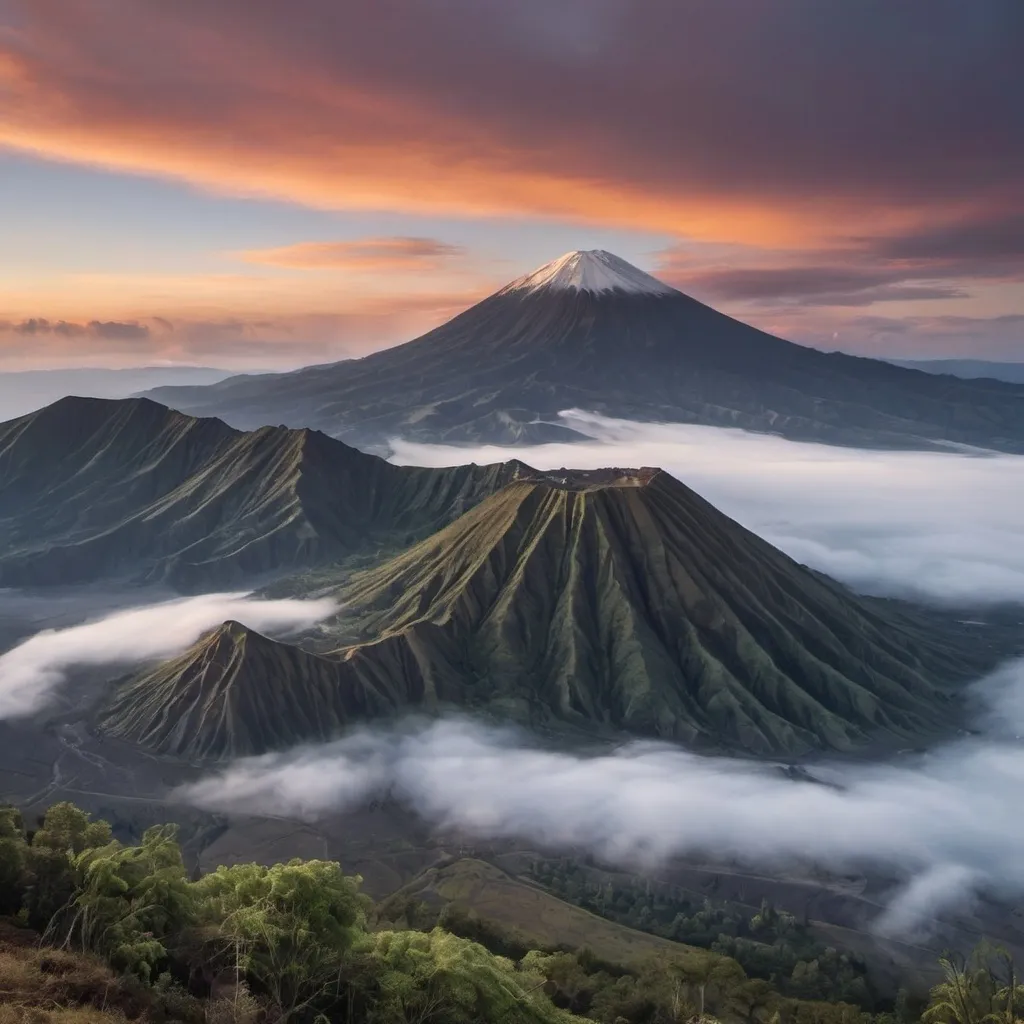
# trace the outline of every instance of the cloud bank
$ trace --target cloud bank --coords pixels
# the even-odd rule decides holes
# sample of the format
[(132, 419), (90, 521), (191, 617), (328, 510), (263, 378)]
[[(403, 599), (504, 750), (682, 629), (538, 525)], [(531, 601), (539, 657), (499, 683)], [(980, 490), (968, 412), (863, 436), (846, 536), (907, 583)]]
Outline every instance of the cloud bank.
[[(423, 213), (534, 215), (757, 243), (873, 228), (886, 234), (962, 220), (965, 210), (983, 226), (995, 213), (1019, 213), (1024, 141), (1006, 126), (1019, 123), (1024, 92), (1018, 41), (1024, 24), (1018, 0), (989, 0), (987, 4), (826, 5), (813, 0), (721, 0), (716, 5), (662, 0), (531, 0), (509, 5), (462, 0), (426, 5), (404, 0), (349, 9), (343, 19), (329, 0), (302, 0), (297, 19), (277, 5), (229, 0), (153, 5), (107, 0), (100, 13), (90, 0), (10, 0), (0, 8), (0, 91), (10, 98), (0, 113), (0, 142), (17, 150), (117, 169), (171, 176), (241, 195), (270, 195), (330, 208), (395, 209)], [(941, 228), (930, 243), (943, 244), (952, 229)]]
[(177, 799), (205, 809), (311, 818), (352, 808), (371, 798), (392, 797), (410, 806), (430, 823), (481, 837), (530, 840), (561, 848), (586, 848), (607, 861), (630, 866), (657, 864), (677, 855), (705, 855), (762, 869), (814, 863), (839, 872), (879, 866), (905, 879), (875, 926), (881, 933), (906, 935), (939, 910), (956, 908), (980, 889), (1005, 895), (1024, 893), (1024, 863), (1019, 856), (1024, 829), (1018, 810), (1024, 772), (1024, 664), (1014, 662), (980, 688), (990, 710), (988, 737), (959, 740), (926, 754), (887, 764), (823, 763), (809, 768), (809, 779), (791, 779), (776, 765), (736, 759), (701, 757), (664, 744), (632, 743), (610, 753), (590, 755), (548, 751), (516, 731), (482, 726), (466, 719), (412, 722), (398, 727), (360, 730), (332, 744), (243, 760), (177, 793)]
[(722, 511), (801, 562), (869, 593), (963, 604), (1024, 600), (1024, 457), (980, 453), (877, 452), (793, 442), (771, 436), (700, 426), (634, 423), (573, 411), (562, 414), (563, 422), (593, 438), (590, 442), (504, 449), (499, 447), (455, 448), (392, 440), (393, 462), (437, 466), (518, 458), (538, 468), (659, 465), (691, 487)]
[(298, 243), (266, 249), (255, 249), (242, 252), (239, 256), (245, 261), (298, 269), (341, 269), (364, 272), (414, 270), (422, 272), (440, 267), (445, 261), (463, 254), (464, 248), (431, 238), (415, 237), (386, 237), (336, 242), (315, 241)]
[(229, 619), (241, 619), (258, 631), (285, 632), (307, 626), (331, 614), (338, 607), (332, 600), (255, 600), (245, 593), (220, 593), (158, 603), (111, 614), (98, 620), (67, 628), (39, 632), (0, 656), (0, 720), (32, 714), (51, 701), (73, 667), (132, 663), (169, 657), (185, 649), (207, 631)]

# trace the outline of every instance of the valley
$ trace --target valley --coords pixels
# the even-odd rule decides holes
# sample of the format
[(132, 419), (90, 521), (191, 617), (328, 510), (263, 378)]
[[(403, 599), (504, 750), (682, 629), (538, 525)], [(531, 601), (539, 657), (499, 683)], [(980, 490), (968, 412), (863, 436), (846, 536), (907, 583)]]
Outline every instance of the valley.
[(403, 802), (386, 800), (341, 813), (295, 816), (210, 813), (196, 810), (175, 795), (177, 787), (202, 777), (202, 767), (172, 758), (149, 755), (136, 746), (97, 736), (57, 716), (32, 728), (0, 722), (0, 776), (4, 781), (3, 799), (15, 801), (29, 818), (65, 798), (112, 823), (116, 837), (132, 842), (150, 825), (176, 821), (189, 870), (211, 871), (221, 864), (257, 863), (271, 865), (294, 857), (338, 860), (347, 872), (362, 876), (366, 893), (385, 905), (413, 898), (438, 911), (452, 906), (525, 948), (588, 949), (603, 961), (640, 965), (653, 956), (679, 954), (679, 943), (585, 913), (564, 900), (567, 892), (538, 884), (531, 866), (550, 857), (576, 857), (577, 870), (599, 887), (615, 882), (673, 892), (699, 906), (736, 908), (752, 917), (764, 901), (804, 923), (815, 941), (861, 959), (881, 999), (891, 998), (898, 987), (922, 988), (934, 982), (935, 958), (946, 948), (970, 949), (985, 935), (1024, 954), (1024, 927), (997, 901), (981, 900), (969, 914), (944, 915), (930, 922), (928, 935), (915, 939), (880, 939), (872, 927), (897, 881), (876, 871), (839, 875), (811, 868), (775, 873), (704, 858), (679, 858), (639, 874), (595, 860), (588, 851), (538, 847), (524, 842), (499, 842), (431, 825)]

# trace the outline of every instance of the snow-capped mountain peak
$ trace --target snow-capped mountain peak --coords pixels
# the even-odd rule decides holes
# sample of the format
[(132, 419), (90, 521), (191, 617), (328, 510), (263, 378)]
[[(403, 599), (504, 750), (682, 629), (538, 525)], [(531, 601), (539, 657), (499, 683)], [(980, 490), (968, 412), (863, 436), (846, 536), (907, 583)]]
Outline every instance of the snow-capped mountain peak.
[(661, 296), (675, 294), (676, 290), (617, 256), (604, 250), (571, 251), (507, 285), (499, 294), (545, 290), (571, 290), (598, 293), (614, 291)]

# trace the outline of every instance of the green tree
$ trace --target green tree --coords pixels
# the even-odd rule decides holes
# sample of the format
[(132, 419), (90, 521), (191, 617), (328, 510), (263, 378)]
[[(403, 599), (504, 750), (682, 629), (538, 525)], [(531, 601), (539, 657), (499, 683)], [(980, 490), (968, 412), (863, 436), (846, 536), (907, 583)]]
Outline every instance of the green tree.
[(1016, 1024), (1019, 1013), (1024, 1006), (1024, 988), (1021, 984), (1012, 955), (1006, 949), (999, 947), (983, 947), (982, 954), (995, 981), (996, 989), (993, 998), (993, 1010), (992, 1014), (995, 1024)]
[(13, 915), (21, 909), (25, 892), (25, 877), (28, 846), (25, 837), (20, 813), (13, 807), (5, 806), (0, 808), (0, 914)]
[(68, 801), (52, 805), (46, 812), (40, 827), (33, 836), (32, 845), (34, 849), (45, 849), (64, 852), (70, 855), (77, 855), (88, 849), (106, 846), (112, 839), (111, 826), (105, 821), (93, 821), (88, 814)]
[(716, 956), (705, 956), (696, 962), (679, 969), (680, 973), (692, 992), (697, 1016), (703, 1017), (710, 1003), (720, 1012), (731, 999), (732, 993), (747, 981), (746, 976), (739, 964), (729, 958)]
[(438, 929), (429, 933), (409, 932), (383, 932), (372, 936), (362, 959), (362, 994), (367, 1024), (478, 1024), (515, 1021), (519, 1024), (564, 1024), (580, 1020), (566, 1011), (558, 1010), (545, 994), (550, 987), (543, 973), (526, 964), (519, 970), (511, 960), (491, 954), (480, 945)]
[(546, 990), (556, 1004), (578, 1014), (586, 1014), (590, 1008), (596, 988), (607, 976), (595, 971), (596, 978), (589, 973), (582, 962), (583, 955), (569, 952), (549, 953), (532, 950), (520, 962), (521, 969), (547, 979), (550, 984)]
[(147, 829), (139, 846), (126, 847), (113, 840), (100, 849), (86, 849), (73, 860), (81, 878), (81, 888), (74, 901), (74, 911), (67, 939), (78, 938), (83, 948), (103, 956), (117, 969), (137, 976), (145, 982), (152, 981), (160, 964), (168, 958), (168, 944), (176, 942), (193, 921), (195, 906), (194, 893), (182, 860), (174, 826), (165, 825)]
[(220, 965), (234, 971), (238, 980), (246, 979), (255, 992), (266, 995), (282, 1022), (315, 1008), (336, 1001), (342, 994), (346, 955), (365, 932), (365, 915), (370, 902), (359, 892), (361, 878), (344, 876), (338, 863), (294, 860), (268, 868), (252, 864), (221, 867), (194, 883), (199, 910), (199, 922), (204, 929), (206, 954)]
[(941, 957), (939, 961), (944, 980), (932, 989), (930, 1002), (922, 1017), (923, 1024), (982, 1024), (992, 1019), (993, 1003), (996, 987), (992, 973), (976, 953), (966, 960), (954, 954), (950, 953)]
[(69, 802), (54, 804), (47, 810), (38, 829), (33, 834), (26, 855), (26, 885), (23, 902), (28, 924), (44, 933), (65, 928), (82, 879), (74, 860), (87, 850), (108, 845), (111, 841), (111, 828), (105, 821), (93, 821), (89, 815)]

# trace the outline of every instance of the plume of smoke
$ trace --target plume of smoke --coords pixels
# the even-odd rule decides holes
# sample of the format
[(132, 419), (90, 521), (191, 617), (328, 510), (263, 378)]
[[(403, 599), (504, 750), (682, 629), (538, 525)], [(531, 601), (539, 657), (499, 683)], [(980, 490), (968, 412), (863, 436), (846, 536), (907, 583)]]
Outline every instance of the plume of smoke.
[(1024, 892), (1023, 820), (1017, 811), (1024, 782), (1024, 748), (1009, 736), (1023, 730), (1024, 663), (1013, 663), (981, 691), (1003, 724), (1001, 733), (955, 741), (929, 753), (880, 764), (834, 762), (814, 766), (810, 780), (794, 780), (776, 765), (730, 758), (697, 756), (667, 745), (635, 743), (601, 754), (566, 753), (542, 748), (515, 731), (483, 727), (465, 718), (419, 721), (388, 728), (360, 730), (332, 744), (243, 760), (178, 792), (179, 799), (205, 809), (309, 817), (351, 808), (373, 797), (391, 796), (411, 806), (429, 822), (487, 838), (528, 839), (558, 847), (587, 848), (611, 862), (653, 864), (678, 855), (708, 855), (762, 868), (812, 862), (837, 871), (880, 866), (910, 880), (878, 925), (889, 934), (906, 933), (923, 917), (967, 899), (976, 888)]
[(593, 439), (575, 444), (549, 444), (511, 449), (489, 446), (467, 449), (392, 440), (393, 460), (402, 464), (437, 465), (499, 461), (514, 456), (540, 469), (646, 465), (663, 467), (733, 518), (800, 561), (866, 592), (952, 603), (1024, 601), (1024, 475), (1024, 457), (963, 450), (944, 452), (877, 452), (795, 442), (767, 435), (691, 425), (636, 423), (573, 411), (561, 414), (563, 422)]
[(243, 619), (254, 629), (264, 631), (288, 631), (307, 626), (330, 615), (338, 607), (332, 600), (254, 600), (248, 593), (220, 593), (167, 601), (112, 613), (98, 620), (61, 629), (38, 632), (0, 656), (0, 720), (30, 714), (45, 706), (72, 667), (136, 662), (169, 657), (185, 649), (206, 631), (229, 619)]

